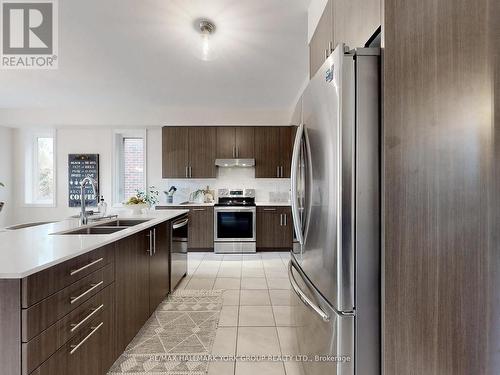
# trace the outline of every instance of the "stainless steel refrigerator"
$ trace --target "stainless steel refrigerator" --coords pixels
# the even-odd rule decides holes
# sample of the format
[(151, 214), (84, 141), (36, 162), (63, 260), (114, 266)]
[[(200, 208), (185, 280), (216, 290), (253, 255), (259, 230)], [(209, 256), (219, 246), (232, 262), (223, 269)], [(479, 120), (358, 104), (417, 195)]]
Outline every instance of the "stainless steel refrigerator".
[(380, 374), (381, 327), (380, 316), (380, 200), (380, 50), (376, 48), (361, 48), (350, 51), (341, 43), (311, 80), (302, 97), (302, 123), (298, 128), (293, 151), (291, 176), (292, 192), (292, 209), (296, 235), (300, 246), (293, 250), (289, 267), (289, 278), (296, 297), (292, 307), (297, 343), (297, 354), (305, 356), (300, 364), (305, 375), (367, 375)]

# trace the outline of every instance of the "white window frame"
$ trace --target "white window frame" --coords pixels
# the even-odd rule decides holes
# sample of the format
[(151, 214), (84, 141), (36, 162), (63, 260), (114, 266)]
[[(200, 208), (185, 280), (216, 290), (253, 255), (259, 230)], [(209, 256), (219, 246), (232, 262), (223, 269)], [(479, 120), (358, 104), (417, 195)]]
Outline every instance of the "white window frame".
[[(55, 129), (48, 129), (46, 130), (26, 131), (24, 135), (24, 182), (23, 207), (42, 207), (53, 208), (57, 207), (57, 134)], [(34, 200), (33, 197), (36, 196), (35, 188), (35, 182), (38, 178), (37, 168), (38, 164), (38, 153), (37, 151), (39, 138), (53, 138), (53, 190), (54, 192), (52, 202), (48, 202), (46, 203)]]
[(143, 168), (144, 174), (144, 182), (143, 189), (146, 190), (147, 184), (147, 129), (143, 128), (143, 129), (113, 129), (112, 146), (113, 153), (112, 157), (113, 163), (112, 165), (113, 169), (112, 176), (113, 174), (112, 185), (112, 207), (122, 207), (124, 203), (120, 201), (120, 191), (119, 193), (121, 174), (121, 161), (120, 157), (122, 153), (120, 149), (123, 143), (123, 138), (142, 138), (144, 143), (144, 164)]

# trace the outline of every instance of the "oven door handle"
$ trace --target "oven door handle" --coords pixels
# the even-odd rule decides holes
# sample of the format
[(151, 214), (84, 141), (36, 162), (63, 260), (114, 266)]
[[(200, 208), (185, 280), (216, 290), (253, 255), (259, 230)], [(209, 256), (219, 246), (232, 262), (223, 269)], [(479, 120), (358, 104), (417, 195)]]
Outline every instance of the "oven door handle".
[(256, 207), (254, 206), (252, 207), (242, 207), (244, 208), (238, 207), (218, 207), (213, 210), (216, 212), (228, 212), (226, 211), (235, 212), (254, 212), (256, 211)]

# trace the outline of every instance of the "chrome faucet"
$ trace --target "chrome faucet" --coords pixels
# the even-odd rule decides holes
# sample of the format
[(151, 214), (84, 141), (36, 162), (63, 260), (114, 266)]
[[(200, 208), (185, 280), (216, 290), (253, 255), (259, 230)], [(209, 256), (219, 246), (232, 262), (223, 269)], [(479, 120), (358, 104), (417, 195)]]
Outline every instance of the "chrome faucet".
[(97, 195), (96, 187), (97, 183), (93, 178), (87, 177), (82, 180), (80, 188), (81, 198), (81, 203), (80, 224), (85, 226), (88, 222), (88, 218), (86, 210), (86, 204), (84, 190), (85, 186), (89, 183), (91, 184), (93, 192), (93, 193), (96, 197)]

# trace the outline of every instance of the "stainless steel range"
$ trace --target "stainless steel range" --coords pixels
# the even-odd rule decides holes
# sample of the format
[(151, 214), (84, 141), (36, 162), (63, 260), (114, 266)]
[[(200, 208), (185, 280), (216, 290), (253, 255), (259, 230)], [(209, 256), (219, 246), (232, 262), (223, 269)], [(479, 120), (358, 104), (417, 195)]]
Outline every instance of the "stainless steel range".
[(218, 202), (214, 208), (214, 251), (217, 253), (245, 253), (256, 252), (256, 220), (255, 189), (218, 189)]

